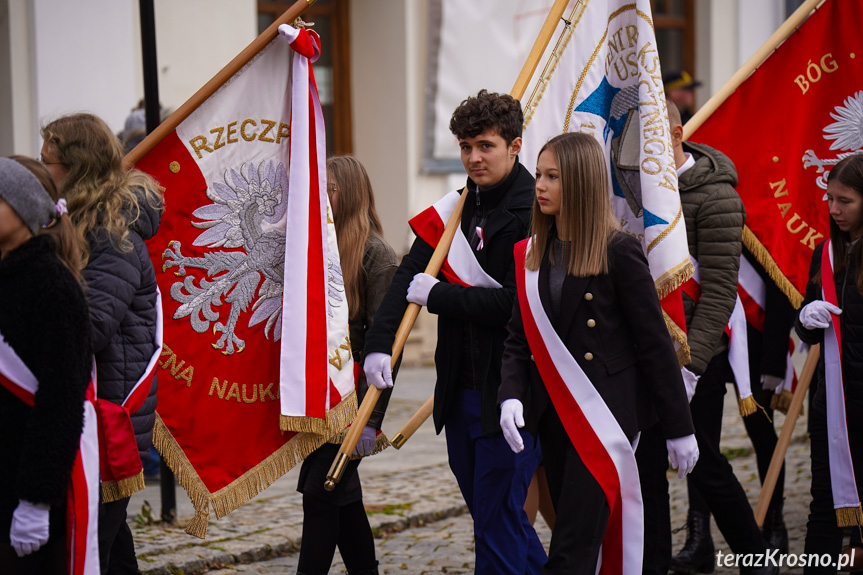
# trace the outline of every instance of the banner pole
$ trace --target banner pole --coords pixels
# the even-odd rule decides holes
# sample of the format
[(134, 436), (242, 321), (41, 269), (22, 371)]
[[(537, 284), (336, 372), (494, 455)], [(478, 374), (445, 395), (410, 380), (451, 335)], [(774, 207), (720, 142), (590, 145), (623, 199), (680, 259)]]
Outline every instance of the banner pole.
[(789, 408), (785, 418), (781, 432), (773, 453), (769, 467), (762, 486), (754, 513), (757, 524), (761, 529), (780, 473), (796, 422), (801, 412), (803, 402), (808, 390), (820, 356), (820, 344), (816, 344), (810, 348)]
[(790, 34), (794, 32), (818, 5), (826, 0), (806, 0), (768, 39), (737, 71), (694, 115), (684, 126), (683, 139), (687, 140), (758, 67)]
[(124, 157), (124, 165), (127, 169), (132, 167), (205, 101), (275, 38), (278, 33), (278, 27), (282, 24), (290, 24), (317, 0), (298, 0), (243, 50), (153, 131), (140, 143)]

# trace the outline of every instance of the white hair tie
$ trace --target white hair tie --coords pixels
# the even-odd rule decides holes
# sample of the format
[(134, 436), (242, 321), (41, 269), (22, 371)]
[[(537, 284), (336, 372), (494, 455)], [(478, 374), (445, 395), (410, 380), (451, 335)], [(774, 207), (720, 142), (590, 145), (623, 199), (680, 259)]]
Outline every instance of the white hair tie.
[(55, 205), (57, 216), (58, 217), (68, 213), (66, 199), (64, 198), (60, 198)]

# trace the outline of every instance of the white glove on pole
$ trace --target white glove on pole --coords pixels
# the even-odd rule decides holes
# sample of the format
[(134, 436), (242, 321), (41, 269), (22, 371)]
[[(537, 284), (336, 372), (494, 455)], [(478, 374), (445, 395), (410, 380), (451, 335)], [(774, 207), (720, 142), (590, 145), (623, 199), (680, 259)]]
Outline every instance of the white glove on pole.
[(808, 329), (825, 329), (831, 324), (831, 313), (838, 315), (842, 313), (841, 309), (834, 305), (822, 300), (814, 300), (801, 309), (799, 316), (802, 325)]
[(365, 357), (363, 368), (368, 382), (380, 390), (384, 390), (393, 387), (393, 383), (391, 367), (391, 355), (379, 352), (374, 352)]
[(760, 378), (762, 389), (767, 390), (775, 390), (783, 382), (783, 378), (776, 376), (764, 374)]
[(517, 399), (507, 399), (501, 405), (500, 425), (505, 439), (514, 453), (520, 453), (524, 448), (523, 440), (518, 429), (525, 426), (523, 415), (523, 403)]
[(671, 461), (671, 466), (678, 470), (678, 478), (683, 478), (693, 470), (699, 458), (699, 451), (697, 441), (693, 433), (687, 436), (666, 440), (666, 444), (669, 457)]
[(36, 504), (20, 499), (19, 503), (13, 513), (10, 534), (10, 542), (18, 557), (23, 557), (36, 551), (48, 541), (49, 535), (49, 514), (50, 506), (46, 504)]
[(426, 273), (417, 273), (414, 277), (409, 285), (406, 298), (408, 302), (417, 304), (423, 306), (427, 306), (428, 299), (431, 289), (440, 281), (436, 278)]
[(363, 457), (367, 456), (373, 451), (375, 446), (377, 433), (374, 427), (366, 425), (362, 431), (355, 448), (353, 454)]
[(690, 403), (695, 393), (697, 384), (700, 377), (689, 370), (685, 367), (681, 367), (681, 372), (687, 395), (687, 399)]

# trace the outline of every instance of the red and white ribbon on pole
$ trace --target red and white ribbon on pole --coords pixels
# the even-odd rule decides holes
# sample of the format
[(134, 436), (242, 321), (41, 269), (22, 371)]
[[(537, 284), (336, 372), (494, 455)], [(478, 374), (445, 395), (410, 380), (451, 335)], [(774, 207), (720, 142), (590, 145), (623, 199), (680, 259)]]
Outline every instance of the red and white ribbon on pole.
[(644, 521), (640, 482), (633, 448), (610, 409), (556, 332), (542, 305), (538, 287), (539, 272), (526, 270), (524, 265), (530, 239), (515, 245), (518, 295), (526, 337), (538, 369), (557, 413), (575, 449), (589, 471), (602, 488), (609, 506), (610, 513), (602, 544), (599, 574), (641, 574), (642, 568), (644, 537)]

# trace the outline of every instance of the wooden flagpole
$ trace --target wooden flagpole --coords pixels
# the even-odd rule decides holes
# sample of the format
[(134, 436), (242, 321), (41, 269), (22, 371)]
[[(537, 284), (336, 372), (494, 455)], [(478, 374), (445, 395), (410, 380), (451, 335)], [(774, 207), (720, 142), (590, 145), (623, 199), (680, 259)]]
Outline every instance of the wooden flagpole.
[(820, 344), (816, 344), (810, 348), (799, 380), (797, 385), (789, 408), (766, 475), (759, 496), (754, 512), (756, 521), (760, 529), (763, 524), (769, 504), (779, 476), (797, 419), (801, 413), (803, 401), (807, 393), (820, 356)]
[[(560, 20), (570, 0), (556, 0), (544, 22), (521, 71), (518, 76), (510, 93), (516, 100), (521, 100), (526, 90), (528, 85), (536, 70)], [(433, 412), (434, 397), (432, 394), (394, 437), (390, 443), (399, 450), (405, 443)], [(460, 218), (461, 208), (458, 208)]]
[(695, 114), (684, 126), (683, 140), (687, 140), (718, 108), (758, 67), (811, 13), (823, 0), (806, 0), (768, 39), (741, 67)]
[(140, 143), (124, 157), (124, 164), (127, 169), (132, 167), (205, 101), (275, 38), (278, 33), (278, 27), (282, 24), (290, 24), (317, 0), (298, 0), (274, 22), (172, 114), (154, 130)]

